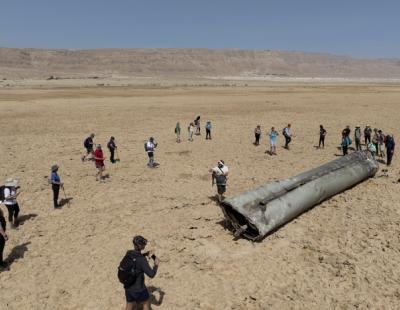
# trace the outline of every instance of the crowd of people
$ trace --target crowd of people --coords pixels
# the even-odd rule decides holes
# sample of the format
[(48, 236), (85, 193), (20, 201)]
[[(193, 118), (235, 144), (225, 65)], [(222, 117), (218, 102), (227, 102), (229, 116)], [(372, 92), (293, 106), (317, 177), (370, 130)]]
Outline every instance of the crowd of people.
[[(135, 303), (143, 304), (143, 309), (149, 309), (149, 293), (145, 285), (144, 275), (152, 277), (156, 275), (160, 261), (154, 254), (149, 252), (143, 253), (147, 243), (146, 239), (140, 235), (133, 238), (134, 249), (127, 252), (118, 268), (118, 278), (124, 287), (126, 299), (126, 309), (132, 309)], [(395, 147), (395, 142), (392, 134), (384, 134), (382, 130), (376, 128), (372, 129), (368, 124), (362, 132), (360, 126), (356, 126), (352, 137), (350, 126), (346, 126), (341, 133), (341, 148), (344, 156), (348, 154), (349, 148), (353, 142), (351, 138), (353, 137), (356, 151), (363, 150), (362, 140), (365, 148), (374, 156), (386, 157), (386, 165), (391, 165)], [(8, 212), (8, 221), (12, 227), (18, 227), (18, 218), (20, 210), (17, 199), (20, 193), (16, 180), (9, 178), (0, 189), (0, 199), (6, 207)], [(96, 181), (103, 182), (105, 178), (104, 174), (106, 157), (100, 144), (94, 144), (95, 134), (91, 133), (84, 141), (85, 154), (81, 157), (82, 161), (94, 161), (96, 170)], [(222, 203), (226, 190), (229, 170), (223, 159), (217, 165), (209, 170), (212, 180), (212, 185), (216, 184), (218, 201)], [(55, 164), (51, 166), (51, 173), (48, 180), (53, 192), (53, 208), (58, 210), (61, 206), (59, 199), (60, 190), (65, 191), (58, 172), (59, 166)], [(6, 268), (7, 264), (3, 261), (3, 252), (8, 236), (6, 232), (6, 219), (0, 208), (0, 268)], [(143, 145), (148, 158), (147, 166), (152, 169), (158, 165), (153, 158), (158, 144), (151, 136)], [(277, 142), (279, 134), (274, 126), (267, 132), (269, 147), (266, 152), (272, 155), (277, 155)], [(194, 135), (201, 136), (200, 116), (198, 116), (188, 125), (188, 141), (192, 142)], [(110, 155), (109, 160), (113, 164), (119, 161), (115, 136), (111, 136), (107, 144)], [(284, 148), (288, 150), (293, 136), (290, 123), (281, 130), (284, 138)], [(325, 148), (325, 140), (327, 132), (323, 125), (319, 125), (319, 140), (317, 148), (321, 149)], [(261, 125), (257, 125), (254, 131), (255, 138), (254, 145), (259, 146), (262, 134)], [(206, 140), (211, 140), (212, 124), (210, 120), (205, 123)], [(175, 128), (176, 142), (181, 144), (181, 124), (177, 122)], [(150, 268), (149, 259), (153, 260), (154, 266)]]

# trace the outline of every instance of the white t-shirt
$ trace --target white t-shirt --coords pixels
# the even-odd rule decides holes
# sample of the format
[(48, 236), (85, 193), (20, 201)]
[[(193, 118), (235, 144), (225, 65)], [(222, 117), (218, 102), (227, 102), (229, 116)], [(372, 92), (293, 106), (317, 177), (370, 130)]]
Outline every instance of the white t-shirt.
[(217, 166), (212, 169), (213, 173), (217, 175), (222, 175), (222, 174), (226, 176), (228, 175), (229, 170), (227, 166), (225, 165), (221, 168), (220, 168)]
[(5, 196), (4, 204), (7, 205), (13, 205), (17, 203), (16, 199), (8, 200), (7, 199), (7, 198), (16, 194), (15, 188), (14, 190), (12, 189), (10, 190), (9, 188), (5, 188), (4, 191), (4, 198)]
[(148, 154), (150, 152), (154, 152), (155, 145), (151, 142), (149, 140), (147, 143), (147, 150)]

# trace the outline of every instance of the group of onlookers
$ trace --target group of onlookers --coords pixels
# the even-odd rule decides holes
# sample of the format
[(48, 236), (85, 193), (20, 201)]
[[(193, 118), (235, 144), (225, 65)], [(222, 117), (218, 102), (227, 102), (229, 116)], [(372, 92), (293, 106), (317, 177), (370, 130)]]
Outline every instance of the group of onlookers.
[[(189, 123), (187, 130), (188, 130), (188, 141), (193, 142), (193, 135), (201, 135), (200, 116), (197, 116), (195, 120), (194, 121)], [(205, 126), (206, 134), (206, 140), (212, 140), (211, 135), (212, 125), (211, 121), (207, 121)], [(180, 122), (177, 122), (175, 128), (176, 140), (177, 144), (181, 142), (181, 129)]]
[[(275, 129), (275, 127), (271, 127), (270, 131), (266, 132), (269, 138), (269, 144), (270, 148), (265, 152), (270, 154), (271, 155), (277, 155), (276, 151), (277, 139), (279, 135), (279, 134)], [(289, 145), (292, 139), (291, 124), (288, 124), (282, 131), (282, 133), (285, 139), (285, 143), (284, 148), (288, 150), (289, 149)], [(259, 126), (258, 124), (254, 130), (255, 140), (253, 144), (257, 146), (260, 145), (260, 140), (262, 132), (260, 124)]]
[[(362, 134), (360, 126), (356, 126), (354, 131), (354, 135), (355, 147), (356, 151), (362, 150), (362, 137), (364, 134), (364, 144), (367, 150), (372, 154), (373, 158), (376, 156), (383, 157), (386, 155), (386, 163), (388, 166), (392, 164), (391, 163), (393, 157), (395, 146), (395, 142), (394, 138), (392, 134), (384, 134), (382, 130), (375, 128), (372, 130), (371, 126), (367, 125), (364, 129)], [(344, 155), (348, 154), (348, 147), (352, 144), (351, 135), (351, 131), (350, 126), (346, 126), (342, 131), (342, 140), (341, 144), (342, 150)]]

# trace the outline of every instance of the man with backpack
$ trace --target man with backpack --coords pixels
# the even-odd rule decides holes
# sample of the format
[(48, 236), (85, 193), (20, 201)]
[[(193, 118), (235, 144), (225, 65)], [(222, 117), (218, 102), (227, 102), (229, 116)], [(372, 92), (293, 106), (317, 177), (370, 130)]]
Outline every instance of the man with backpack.
[(91, 135), (84, 140), (84, 146), (86, 150), (86, 154), (82, 156), (82, 161), (85, 161), (86, 157), (90, 154), (94, 155), (93, 154), (93, 146), (94, 144), (93, 139), (95, 135), (92, 133)]
[(50, 180), (49, 180), (52, 186), (53, 196), (53, 200), (54, 208), (57, 209), (61, 207), (58, 202), (59, 193), (60, 189), (63, 185), (57, 172), (58, 172), (59, 166), (57, 165), (53, 165), (51, 168), (51, 173)]
[(157, 146), (157, 144), (152, 136), (144, 145), (145, 151), (146, 151), (149, 158), (148, 167), (152, 168), (155, 167), (154, 156), (154, 151)]
[[(147, 244), (147, 240), (139, 235), (133, 238), (134, 250), (127, 251), (118, 268), (118, 278), (124, 287), (126, 299), (126, 310), (133, 310), (134, 303), (143, 305), (143, 310), (150, 310), (150, 296), (147, 288), (145, 284), (145, 273), (149, 278), (154, 278), (157, 272), (160, 261), (154, 254), (148, 253), (142, 253)], [(150, 256), (154, 262), (154, 268), (150, 267), (146, 256)]]
[(362, 150), (361, 145), (361, 130), (359, 126), (356, 126), (355, 128), (354, 135), (354, 139), (356, 147), (356, 151)]
[(107, 142), (107, 146), (109, 150), (111, 155), (110, 154), (110, 159), (111, 163), (115, 163), (116, 162), (114, 158), (114, 154), (116, 149), (117, 149), (117, 147), (115, 143), (115, 139), (112, 135), (108, 143)]
[(285, 138), (285, 144), (284, 148), (288, 150), (289, 150), (289, 144), (291, 141), (291, 136), (292, 136), (291, 132), (290, 128), (291, 130), (291, 124), (288, 124), (287, 127), (284, 128), (282, 132), (282, 133)]
[(9, 221), (12, 225), (12, 227), (18, 227), (18, 215), (20, 210), (19, 206), (17, 202), (17, 198), (19, 194), (17, 191), (17, 181), (11, 178), (10, 178), (6, 180), (3, 191), (4, 201), (4, 203), (8, 211), (8, 219)]
[(226, 191), (226, 187), (229, 170), (227, 166), (225, 164), (223, 160), (220, 160), (217, 164), (217, 166), (209, 170), (212, 174), (212, 185), (217, 184), (218, 200), (221, 203), (223, 199), (223, 195)]

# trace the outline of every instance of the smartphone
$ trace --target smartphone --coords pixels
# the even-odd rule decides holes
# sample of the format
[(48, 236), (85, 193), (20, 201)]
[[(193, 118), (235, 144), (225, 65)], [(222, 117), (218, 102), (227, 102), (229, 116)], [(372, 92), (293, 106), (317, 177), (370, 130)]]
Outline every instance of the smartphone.
[(154, 260), (156, 259), (156, 256), (154, 254), (150, 257)]

